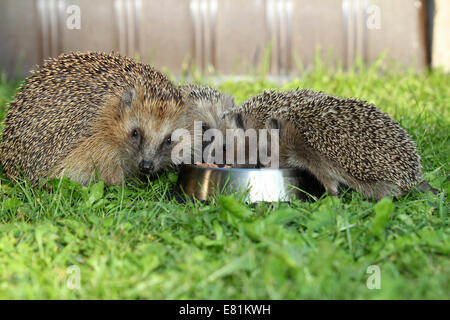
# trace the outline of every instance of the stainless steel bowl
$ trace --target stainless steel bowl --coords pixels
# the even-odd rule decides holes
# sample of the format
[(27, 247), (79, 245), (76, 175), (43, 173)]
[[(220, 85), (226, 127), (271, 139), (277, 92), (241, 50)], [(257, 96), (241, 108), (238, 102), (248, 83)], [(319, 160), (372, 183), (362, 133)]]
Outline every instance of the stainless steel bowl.
[(237, 193), (243, 196), (246, 201), (253, 202), (266, 201), (264, 202), (290, 201), (294, 199), (306, 199), (307, 195), (303, 190), (310, 194), (317, 196), (322, 188), (314, 177), (302, 170), (290, 168), (280, 169), (269, 169), (217, 168), (204, 167), (195, 165), (183, 165), (180, 170), (177, 185), (178, 192), (182, 192), (191, 197), (201, 200), (207, 200), (209, 197), (219, 193)]

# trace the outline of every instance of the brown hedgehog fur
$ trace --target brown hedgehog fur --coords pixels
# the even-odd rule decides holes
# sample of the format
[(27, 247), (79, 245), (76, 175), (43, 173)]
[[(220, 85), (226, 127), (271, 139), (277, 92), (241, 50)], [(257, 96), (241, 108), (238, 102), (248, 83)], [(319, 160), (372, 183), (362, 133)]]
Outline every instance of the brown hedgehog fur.
[(141, 174), (138, 166), (146, 160), (145, 173), (154, 172), (170, 165), (171, 134), (180, 124), (184, 114), (181, 93), (164, 75), (149, 66), (116, 54), (90, 52), (63, 54), (57, 58), (48, 60), (28, 77), (10, 105), (4, 123), (5, 127), (0, 152), (0, 161), (7, 175), (14, 179), (23, 173), (34, 185), (42, 178), (67, 176), (85, 185), (95, 178), (96, 174), (108, 184), (121, 184), (123, 179)]
[(360, 100), (335, 97), (323, 93), (303, 89), (289, 92), (266, 91), (253, 97), (246, 101), (233, 112), (242, 113), (246, 119), (246, 126), (257, 129), (264, 128), (280, 128), (279, 155), (280, 167), (296, 167), (308, 170), (328, 189), (329, 194), (337, 194), (339, 184), (350, 186), (368, 197), (378, 199), (389, 195), (402, 196), (412, 189), (422, 178), (421, 160), (414, 143), (403, 128), (386, 114), (373, 105)]

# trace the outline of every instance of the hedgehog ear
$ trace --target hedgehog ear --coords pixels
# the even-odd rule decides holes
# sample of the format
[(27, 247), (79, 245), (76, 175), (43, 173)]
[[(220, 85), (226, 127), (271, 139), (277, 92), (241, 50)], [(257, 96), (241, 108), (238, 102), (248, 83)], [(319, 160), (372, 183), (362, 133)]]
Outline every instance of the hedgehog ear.
[(279, 119), (275, 118), (271, 118), (268, 122), (267, 125), (267, 129), (274, 129), (281, 130), (281, 121)]
[(245, 129), (246, 123), (245, 118), (242, 113), (238, 112), (240, 113), (233, 113), (231, 116), (232, 121), (234, 121), (237, 128), (244, 129)]
[(136, 99), (136, 92), (134, 88), (131, 89), (126, 91), (122, 96), (120, 103), (120, 110), (123, 111), (128, 108), (130, 108)]

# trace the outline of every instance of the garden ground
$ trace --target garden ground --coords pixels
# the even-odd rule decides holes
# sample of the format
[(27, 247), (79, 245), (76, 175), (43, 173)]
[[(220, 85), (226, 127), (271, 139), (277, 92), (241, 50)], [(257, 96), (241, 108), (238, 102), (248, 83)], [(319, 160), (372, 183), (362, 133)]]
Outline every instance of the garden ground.
[[(382, 59), (369, 68), (358, 65), (346, 73), (338, 69), (331, 72), (319, 60), (311, 70), (301, 70), (302, 77), (280, 85), (269, 82), (262, 74), (251, 80), (227, 80), (217, 85), (219, 89), (235, 96), (236, 104), (267, 88), (292, 89), (309, 88), (340, 96), (361, 98), (375, 104), (388, 113), (406, 129), (417, 144), (423, 163), (425, 176), (432, 186), (442, 191), (440, 195), (414, 193), (398, 200), (384, 199), (378, 203), (368, 202), (355, 192), (347, 191), (342, 198), (322, 197), (319, 201), (248, 205), (232, 196), (218, 197), (208, 204), (197, 202), (180, 203), (166, 198), (177, 179), (176, 173), (169, 173), (152, 182), (134, 184), (127, 188), (112, 186), (104, 187), (102, 181), (85, 188), (67, 180), (54, 181), (52, 190), (31, 188), (26, 182), (14, 184), (0, 173), (0, 298), (25, 299), (268, 299), (449, 299), (450, 251), (448, 201), (446, 195), (450, 190), (449, 171), (450, 141), (450, 76), (438, 70), (421, 74), (409, 71), (394, 69), (379, 71)], [(3, 119), (8, 102), (13, 96), (18, 84), (0, 79), (0, 118)], [(379, 274), (380, 281), (378, 290), (376, 279)]]

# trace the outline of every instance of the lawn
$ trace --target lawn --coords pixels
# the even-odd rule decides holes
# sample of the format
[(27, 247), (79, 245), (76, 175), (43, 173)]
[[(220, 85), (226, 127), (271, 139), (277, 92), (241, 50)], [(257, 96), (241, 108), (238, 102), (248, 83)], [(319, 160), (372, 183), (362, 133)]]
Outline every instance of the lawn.
[[(327, 71), (327, 66), (319, 61), (310, 69), (302, 71), (302, 77), (282, 84), (272, 83), (261, 74), (250, 80), (225, 80), (216, 87), (235, 96), (236, 104), (267, 88), (291, 89), (308, 88), (346, 97), (359, 97), (377, 105), (400, 123), (417, 143), (424, 167), (425, 176), (432, 186), (444, 192), (439, 195), (413, 193), (400, 200), (384, 199), (378, 203), (366, 201), (357, 193), (348, 190), (341, 199), (323, 196), (319, 201), (248, 205), (232, 196), (217, 197), (208, 204), (197, 202), (180, 203), (168, 196), (177, 179), (176, 173), (170, 173), (148, 183), (136, 183), (127, 188), (112, 186), (104, 187), (102, 181), (85, 188), (67, 180), (54, 181), (51, 189), (33, 189), (25, 182), (15, 185), (0, 172), (0, 298), (25, 299), (350, 299), (450, 299), (450, 236), (448, 209), (450, 140), (450, 76), (440, 71), (422, 73), (394, 68), (386, 68), (380, 73), (380, 60), (368, 69), (357, 65), (350, 71)], [(14, 94), (17, 83), (0, 79), (0, 119), (4, 116), (6, 104)]]

